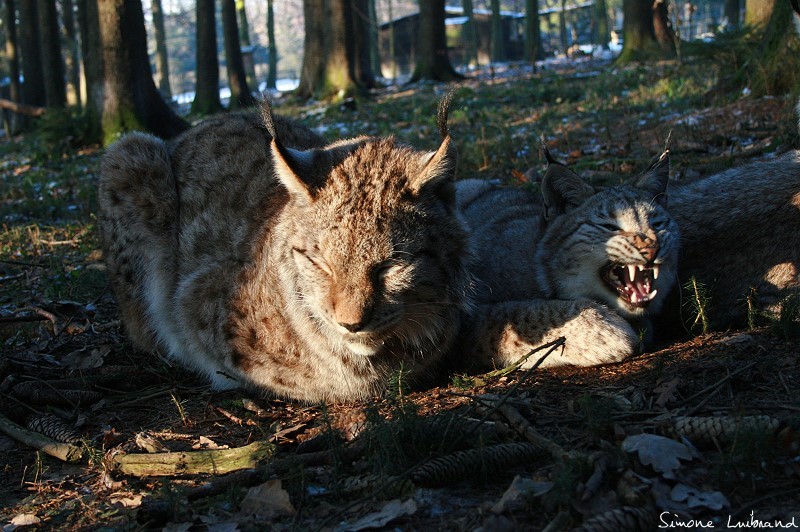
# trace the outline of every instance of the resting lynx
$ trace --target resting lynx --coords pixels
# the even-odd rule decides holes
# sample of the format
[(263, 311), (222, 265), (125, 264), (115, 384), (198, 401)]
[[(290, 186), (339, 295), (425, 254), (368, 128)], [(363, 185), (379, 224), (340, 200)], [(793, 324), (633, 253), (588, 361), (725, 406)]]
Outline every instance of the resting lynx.
[[(669, 161), (666, 151), (644, 174), (626, 184), (596, 191), (577, 175), (548, 157), (549, 164), (541, 185), (541, 196), (520, 188), (496, 187), (484, 181), (470, 180), (457, 182), (457, 203), (471, 229), (478, 261), (475, 270), (478, 303), (490, 306), (513, 300), (518, 302), (505, 304), (539, 309), (534, 317), (542, 327), (550, 327), (541, 334), (545, 340), (564, 335), (567, 340), (565, 355), (546, 361), (547, 365), (566, 364), (585, 365), (616, 361), (634, 352), (638, 340), (631, 326), (621, 317), (640, 318), (647, 310), (656, 311), (674, 283), (678, 235), (677, 226), (665, 211)], [(474, 318), (478, 324), (497, 316), (497, 312), (487, 312)], [(529, 337), (529, 343), (536, 344), (539, 338)]]
[[(720, 173), (674, 189), (670, 196), (670, 212), (681, 229), (681, 256), (678, 269), (679, 278), (683, 284), (693, 277), (705, 286), (709, 300), (706, 310), (712, 328), (718, 329), (744, 324), (747, 317), (748, 296), (751, 304), (760, 309), (775, 310), (784, 299), (800, 286), (800, 151), (793, 151), (776, 158), (756, 162)], [(679, 310), (676, 302), (665, 313), (676, 315)]]
[(460, 316), (469, 306), (471, 297), (467, 235), (453, 208), (453, 183), (457, 153), (446, 130), (446, 107), (439, 118), (443, 139), (436, 152), (418, 152), (391, 139), (363, 137), (327, 144), (304, 127), (272, 116), (267, 107), (263, 121), (254, 116), (234, 115), (209, 120), (187, 132), (169, 145), (147, 134), (130, 134), (111, 147), (103, 159), (99, 195), (99, 221), (105, 257), (126, 328), (137, 347), (148, 350), (161, 346), (174, 358), (204, 373), (218, 389), (250, 384), (277, 394), (308, 401), (354, 399), (374, 393), (401, 365), (413, 378), (424, 379), (449, 349), (458, 330)]

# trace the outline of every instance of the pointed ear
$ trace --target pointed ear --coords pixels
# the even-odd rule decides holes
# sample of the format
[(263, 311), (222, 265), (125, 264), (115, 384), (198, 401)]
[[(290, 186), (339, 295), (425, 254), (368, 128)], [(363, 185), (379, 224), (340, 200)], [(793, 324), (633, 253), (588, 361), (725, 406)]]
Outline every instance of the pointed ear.
[(653, 161), (645, 172), (640, 176), (633, 178), (632, 184), (652, 194), (654, 200), (663, 206), (667, 205), (667, 191), (670, 169), (669, 147), (667, 147), (661, 155)]
[(411, 191), (415, 194), (419, 194), (423, 188), (438, 188), (442, 184), (454, 182), (458, 156), (456, 148), (450, 136), (447, 122), (450, 105), (454, 94), (451, 90), (440, 100), (437, 113), (437, 126), (442, 137), (442, 141), (437, 151), (422, 156), (423, 170), (417, 175), (412, 177), (410, 181)]
[(319, 178), (320, 174), (319, 170), (329, 164), (328, 155), (324, 150), (299, 150), (285, 147), (281, 142), (277, 133), (270, 103), (266, 100), (262, 103), (261, 110), (264, 124), (271, 138), (270, 147), (275, 175), (287, 189), (293, 198), (306, 202), (313, 201), (317, 189), (323, 185)]
[(549, 157), (549, 152), (546, 152), (549, 164), (541, 183), (541, 188), (543, 199), (543, 211), (544, 219), (548, 221), (577, 207), (594, 194), (594, 189), (579, 176), (562, 164), (556, 162)]

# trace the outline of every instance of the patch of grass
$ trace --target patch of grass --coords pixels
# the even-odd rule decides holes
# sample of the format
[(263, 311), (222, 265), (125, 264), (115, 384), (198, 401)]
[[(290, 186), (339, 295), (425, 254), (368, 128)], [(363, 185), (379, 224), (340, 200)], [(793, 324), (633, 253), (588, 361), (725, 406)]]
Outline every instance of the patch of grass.
[(698, 331), (702, 334), (706, 334), (709, 330), (710, 324), (708, 313), (710, 302), (707, 289), (703, 283), (699, 282), (696, 278), (692, 277), (682, 288), (687, 295), (683, 298), (693, 320), (690, 326), (690, 330), (694, 331)]

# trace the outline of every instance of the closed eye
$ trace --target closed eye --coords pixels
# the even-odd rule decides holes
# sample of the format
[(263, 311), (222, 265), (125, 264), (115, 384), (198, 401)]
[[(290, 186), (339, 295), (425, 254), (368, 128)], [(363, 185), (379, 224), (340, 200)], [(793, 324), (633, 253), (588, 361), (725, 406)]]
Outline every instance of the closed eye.
[(609, 231), (615, 232), (620, 230), (619, 226), (615, 224), (609, 223), (602, 223), (600, 224), (595, 224), (596, 226)]
[(293, 253), (296, 259), (306, 261), (326, 275), (332, 277), (333, 273), (331, 269), (321, 257), (311, 255), (305, 250), (297, 248), (293, 248)]

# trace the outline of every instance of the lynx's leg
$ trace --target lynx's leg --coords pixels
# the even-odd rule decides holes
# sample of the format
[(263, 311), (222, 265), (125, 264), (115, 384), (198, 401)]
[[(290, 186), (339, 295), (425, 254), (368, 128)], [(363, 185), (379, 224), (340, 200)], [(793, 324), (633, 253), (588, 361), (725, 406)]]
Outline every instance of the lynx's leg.
[[(462, 353), (472, 353), (470, 358), (484, 366), (491, 365), (503, 367), (516, 361), (534, 348), (563, 336), (566, 340), (563, 353), (558, 349), (543, 362), (542, 367), (551, 367), (564, 365), (589, 366), (620, 361), (636, 352), (638, 338), (629, 324), (622, 318), (606, 307), (585, 299), (575, 300), (536, 300), (507, 302), (478, 306), (473, 315)], [(534, 354), (523, 367), (531, 367), (539, 358)]]
[(178, 204), (176, 183), (172, 173), (166, 145), (159, 138), (140, 133), (133, 133), (126, 136), (109, 148), (102, 161), (98, 195), (100, 236), (106, 265), (120, 309), (122, 319), (134, 345), (141, 350), (152, 350), (157, 346), (155, 330), (168, 321), (168, 308), (169, 295), (174, 289), (174, 282)]

